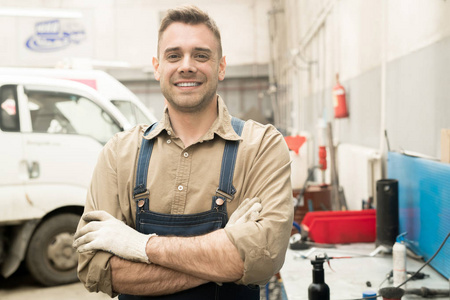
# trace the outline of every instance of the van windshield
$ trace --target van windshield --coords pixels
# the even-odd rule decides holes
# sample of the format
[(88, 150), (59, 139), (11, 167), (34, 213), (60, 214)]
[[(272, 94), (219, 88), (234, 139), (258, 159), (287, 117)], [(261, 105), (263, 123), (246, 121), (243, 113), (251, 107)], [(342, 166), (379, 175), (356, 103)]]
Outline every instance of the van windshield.
[(111, 101), (122, 113), (133, 126), (139, 124), (151, 124), (153, 123), (149, 117), (138, 107), (133, 103), (129, 101), (119, 100), (111, 100)]
[(28, 108), (30, 112), (33, 132), (42, 133), (75, 134), (90, 136), (104, 144), (117, 132), (122, 131), (109, 114), (91, 100), (79, 95), (67, 93), (44, 91), (27, 90), (28, 102)]

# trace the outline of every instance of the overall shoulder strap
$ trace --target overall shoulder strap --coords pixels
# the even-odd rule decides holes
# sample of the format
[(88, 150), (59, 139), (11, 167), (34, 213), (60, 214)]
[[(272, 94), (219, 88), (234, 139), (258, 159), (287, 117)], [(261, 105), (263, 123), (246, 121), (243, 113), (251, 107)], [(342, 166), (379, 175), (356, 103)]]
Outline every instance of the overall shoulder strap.
[[(136, 175), (136, 183), (133, 192), (133, 198), (137, 198), (138, 195), (145, 193), (147, 193), (147, 185), (146, 187), (147, 180), (147, 176), (150, 158), (152, 153), (154, 141), (153, 139), (149, 140), (143, 138), (141, 144), (138, 160)], [(156, 126), (158, 122), (155, 122), (147, 128), (148, 129), (144, 132), (144, 136), (147, 136)]]
[(241, 136), (243, 128), (245, 124), (245, 121), (242, 120), (235, 117), (232, 117), (231, 123), (234, 130), (239, 136)]
[[(221, 167), (220, 179), (219, 186), (216, 191), (216, 196), (226, 199), (228, 202), (232, 200), (236, 191), (235, 187), (232, 184), (237, 154), (238, 149), (240, 141), (226, 141), (223, 156)], [(242, 132), (245, 123), (244, 121), (234, 117), (232, 117), (231, 123), (236, 133), (240, 136)]]

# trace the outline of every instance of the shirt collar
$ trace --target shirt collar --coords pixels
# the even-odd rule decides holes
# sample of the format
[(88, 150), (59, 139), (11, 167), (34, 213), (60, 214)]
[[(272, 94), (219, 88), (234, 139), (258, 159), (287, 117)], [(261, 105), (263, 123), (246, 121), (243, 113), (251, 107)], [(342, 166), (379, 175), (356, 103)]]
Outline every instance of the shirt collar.
[[(200, 142), (211, 140), (214, 138), (214, 135), (218, 135), (225, 140), (230, 140), (234, 141), (241, 140), (241, 138), (234, 130), (231, 124), (231, 120), (232, 116), (230, 115), (226, 106), (222, 98), (218, 94), (218, 116), (210, 128), (206, 133), (199, 141)], [(148, 135), (143, 138), (148, 139), (152, 139), (160, 134), (164, 130), (170, 135), (174, 135), (170, 120), (167, 107), (165, 107), (163, 116), (156, 126)], [(144, 131), (149, 127), (144, 127), (143, 130)]]

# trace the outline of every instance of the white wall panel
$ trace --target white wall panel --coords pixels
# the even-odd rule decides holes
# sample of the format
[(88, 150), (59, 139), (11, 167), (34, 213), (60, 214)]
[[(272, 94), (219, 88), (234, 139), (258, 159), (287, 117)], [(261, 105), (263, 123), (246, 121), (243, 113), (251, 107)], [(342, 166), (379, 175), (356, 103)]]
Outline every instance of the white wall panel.
[[(7, 24), (0, 27), (0, 39), (8, 40), (8, 46), (1, 49), (0, 65), (7, 66), (53, 66), (64, 57), (82, 57), (100, 60), (125, 62), (132, 67), (141, 68), (151, 66), (151, 58), (156, 55), (157, 35), (161, 13), (178, 5), (186, 4), (186, 1), (174, 0), (169, 1), (155, 0), (120, 0), (116, 1), (102, 0), (91, 1), (87, 0), (44, 1), (34, 0), (26, 1), (0, 0), (0, 24)], [(215, 20), (221, 30), (224, 53), (227, 57), (228, 64), (233, 66), (242, 65), (267, 64), (269, 59), (269, 45), (267, 12), (270, 8), (270, 0), (240, 0), (218, 1), (194, 0), (188, 2), (197, 5), (208, 12)], [(50, 10), (48, 9), (73, 10), (82, 13), (83, 17), (69, 21), (84, 28), (86, 32), (86, 40), (76, 45), (72, 44), (63, 50), (37, 53), (24, 47), (24, 42), (34, 30), (36, 22), (47, 21), (52, 18), (18, 16), (13, 18), (2, 16), (1, 8), (18, 6), (29, 9)], [(61, 22), (68, 23), (68, 19), (60, 18)]]
[(340, 33), (340, 55), (341, 76), (342, 80), (352, 78), (377, 66), (380, 64), (381, 30), (381, 1), (377, 0), (367, 0), (363, 1), (353, 0), (338, 1), (340, 17), (338, 25)]
[(450, 35), (450, 6), (448, 1), (410, 0), (412, 1), (387, 1), (388, 9), (388, 16), (387, 20), (388, 24), (388, 60), (392, 60), (418, 50), (438, 41)]
[[(15, 34), (16, 34), (15, 30), (0, 30), (0, 57), (8, 58), (11, 64), (18, 64), (18, 58), (16, 54), (18, 51), (18, 43), (10, 42), (15, 39)], [(8, 28), (13, 29), (18, 27), (18, 21), (13, 17), (0, 17), (0, 28)]]

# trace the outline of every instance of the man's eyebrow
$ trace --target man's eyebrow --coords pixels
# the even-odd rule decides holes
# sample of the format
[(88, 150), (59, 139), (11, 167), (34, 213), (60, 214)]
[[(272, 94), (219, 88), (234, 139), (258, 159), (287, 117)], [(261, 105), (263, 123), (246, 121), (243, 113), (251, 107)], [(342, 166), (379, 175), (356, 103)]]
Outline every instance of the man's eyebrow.
[[(195, 47), (194, 50), (196, 51), (200, 51), (210, 53), (212, 53), (212, 50), (208, 48), (199, 47)], [(166, 53), (174, 51), (178, 51), (182, 48), (180, 47), (171, 47), (166, 49), (165, 48), (164, 53)]]
[(175, 51), (176, 51), (180, 50), (180, 47), (173, 47), (165, 49), (164, 53)]
[(195, 47), (194, 50), (199, 51), (205, 52), (212, 53), (212, 50), (208, 48)]

